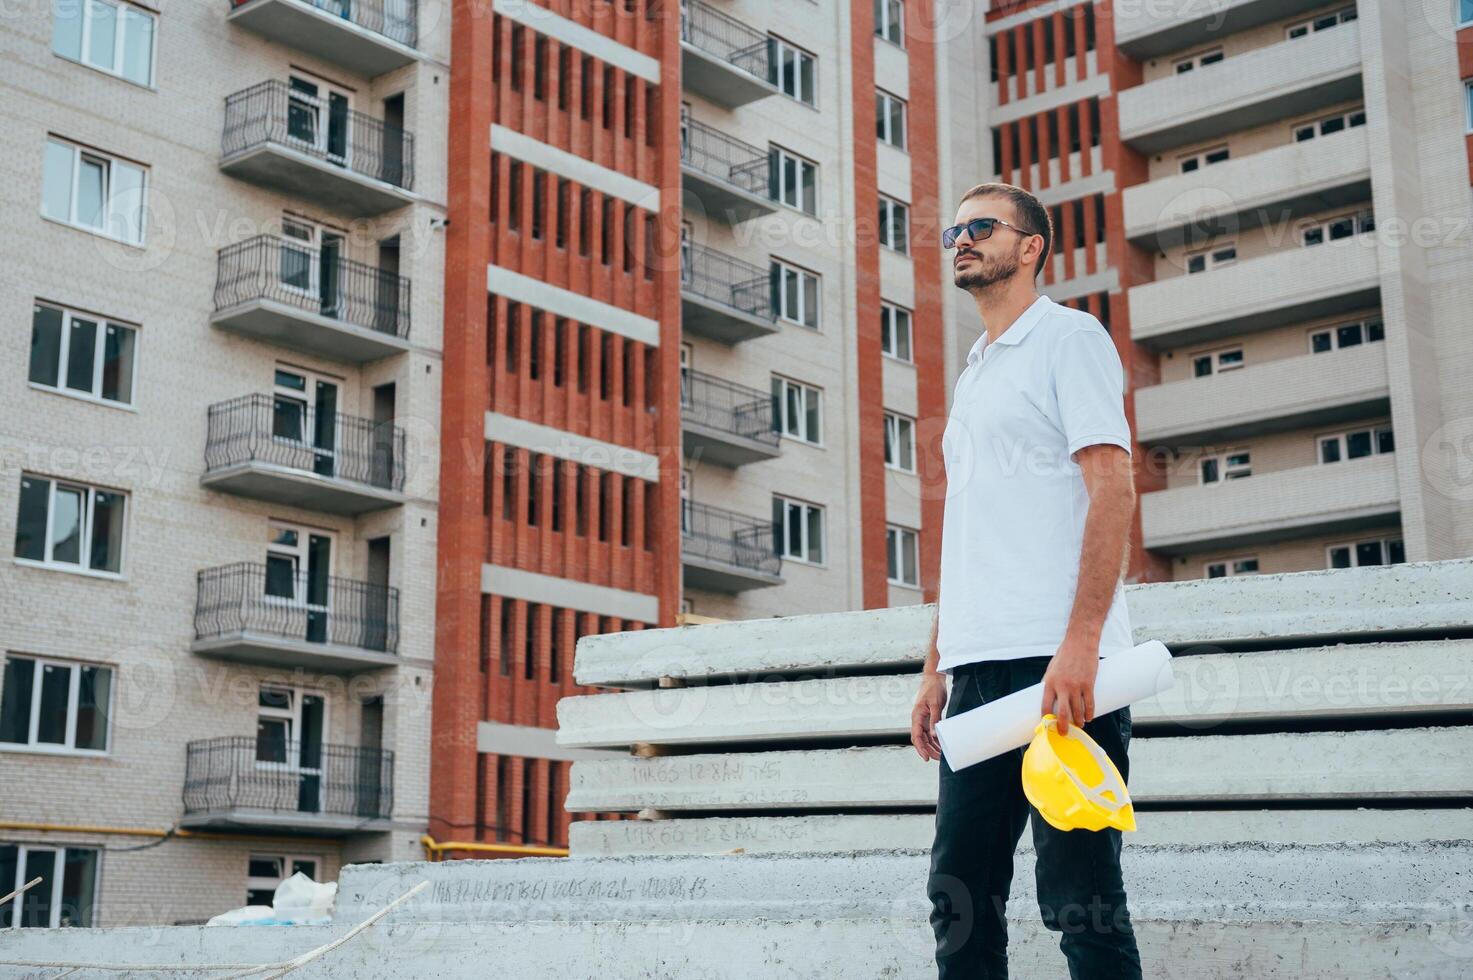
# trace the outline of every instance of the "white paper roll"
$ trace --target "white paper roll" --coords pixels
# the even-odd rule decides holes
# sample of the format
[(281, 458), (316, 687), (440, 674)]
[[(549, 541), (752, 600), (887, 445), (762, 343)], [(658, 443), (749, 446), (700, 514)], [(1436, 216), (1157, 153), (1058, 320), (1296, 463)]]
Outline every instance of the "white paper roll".
[[(954, 770), (959, 770), (1028, 744), (1041, 717), (1042, 682), (944, 719), (935, 724), (936, 734), (947, 763)], [(1173, 683), (1170, 652), (1160, 640), (1152, 640), (1106, 656), (1100, 660), (1094, 687), (1095, 717), (1100, 716), (1169, 689)]]

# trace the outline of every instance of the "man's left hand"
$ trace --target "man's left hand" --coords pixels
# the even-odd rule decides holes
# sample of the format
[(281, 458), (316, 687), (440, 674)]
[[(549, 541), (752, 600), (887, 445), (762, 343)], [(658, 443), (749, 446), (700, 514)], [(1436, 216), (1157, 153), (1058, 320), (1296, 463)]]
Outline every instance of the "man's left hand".
[(1042, 680), (1043, 687), (1042, 714), (1054, 713), (1057, 719), (1059, 734), (1067, 734), (1070, 723), (1082, 725), (1094, 718), (1094, 686), (1098, 668), (1099, 648), (1098, 639), (1090, 639), (1067, 633), (1064, 640), (1051, 660)]

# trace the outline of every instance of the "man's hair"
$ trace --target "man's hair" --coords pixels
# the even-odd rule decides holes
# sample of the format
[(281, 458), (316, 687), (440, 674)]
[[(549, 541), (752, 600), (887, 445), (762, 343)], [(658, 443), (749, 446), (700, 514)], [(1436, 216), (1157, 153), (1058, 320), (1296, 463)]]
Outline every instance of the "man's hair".
[(1004, 198), (1012, 203), (1024, 230), (1030, 234), (1037, 234), (1043, 236), (1043, 248), (1034, 271), (1035, 280), (1050, 255), (1053, 239), (1053, 227), (1048, 210), (1026, 189), (1005, 182), (986, 182), (972, 187), (961, 197), (961, 202), (977, 197), (992, 196)]

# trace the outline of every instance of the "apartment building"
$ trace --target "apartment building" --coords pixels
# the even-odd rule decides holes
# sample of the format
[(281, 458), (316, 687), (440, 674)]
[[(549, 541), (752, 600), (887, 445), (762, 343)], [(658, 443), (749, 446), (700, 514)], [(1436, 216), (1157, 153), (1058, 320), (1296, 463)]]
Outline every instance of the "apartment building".
[[(1473, 350), (1462, 322), (1473, 259), (1469, 246), (1470, 23), (1473, 5), (1234, 1), (1207, 9), (1189, 5), (1036, 3), (996, 4), (988, 14), (994, 171), (1003, 179), (1028, 187), (1051, 207), (1062, 243), (1039, 287), (1061, 303), (1103, 293), (1096, 313), (1115, 338), (1126, 369), (1141, 499), (1131, 576), (1138, 580), (1214, 577), (1455, 557), (1473, 550), (1467, 454), (1467, 369)], [(951, 356), (976, 337), (963, 306), (949, 320)]]
[(2, 26), (8, 112), (4, 166), (0, 476), (0, 894), (39, 876), (41, 883), (0, 908), (0, 927), (174, 923), (263, 902), (295, 870), (330, 881), (345, 862), (417, 858), (427, 817), (437, 519), (446, 125), (450, 91), (448, 18), (425, 17), (415, 0), (239, 0), (162, 6), (143, 0), (57, 1), (14, 12)]

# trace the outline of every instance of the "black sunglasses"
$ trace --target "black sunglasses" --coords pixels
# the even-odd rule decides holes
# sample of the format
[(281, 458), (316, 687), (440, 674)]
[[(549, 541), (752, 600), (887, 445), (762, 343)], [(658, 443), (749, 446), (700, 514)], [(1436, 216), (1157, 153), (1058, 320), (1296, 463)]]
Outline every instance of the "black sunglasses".
[(1004, 225), (1026, 236), (1036, 234), (1025, 230), (1004, 220), (991, 217), (979, 217), (961, 225), (956, 225), (943, 230), (941, 240), (943, 247), (953, 248), (961, 233), (965, 230), (973, 242), (985, 240), (991, 236), (994, 225)]

